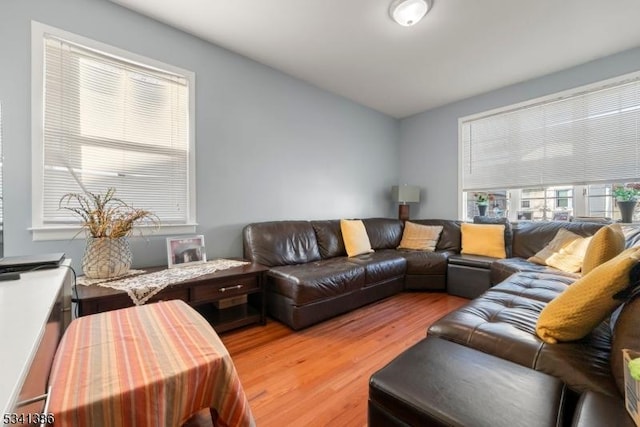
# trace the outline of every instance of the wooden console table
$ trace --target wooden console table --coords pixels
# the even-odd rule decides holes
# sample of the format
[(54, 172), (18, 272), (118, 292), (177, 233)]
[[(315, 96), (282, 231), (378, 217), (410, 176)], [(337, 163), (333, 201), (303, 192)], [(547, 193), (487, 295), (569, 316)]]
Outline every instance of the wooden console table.
[[(149, 302), (177, 299), (182, 300), (194, 307), (212, 324), (218, 333), (255, 323), (266, 324), (265, 274), (268, 268), (259, 264), (254, 263), (222, 270), (183, 282), (168, 286), (149, 300)], [(78, 305), (78, 317), (133, 306), (133, 302), (126, 292), (106, 287), (95, 285), (88, 286), (78, 285), (73, 300)], [(218, 301), (237, 296), (247, 296), (247, 303), (223, 309), (218, 309), (212, 304)], [(144, 269), (149, 272), (161, 270), (163, 267)]]

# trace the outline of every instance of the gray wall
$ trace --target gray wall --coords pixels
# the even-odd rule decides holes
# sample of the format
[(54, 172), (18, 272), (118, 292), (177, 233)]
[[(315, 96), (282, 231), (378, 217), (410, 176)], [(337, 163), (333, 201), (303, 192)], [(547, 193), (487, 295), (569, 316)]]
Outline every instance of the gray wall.
[[(5, 255), (64, 251), (74, 259), (74, 266), (78, 266), (84, 245), (83, 241), (32, 242), (31, 233), (31, 208), (30, 21), (34, 20), (196, 72), (197, 232), (205, 235), (208, 257), (241, 256), (241, 228), (249, 222), (288, 219), (320, 219), (395, 215), (396, 208), (390, 201), (389, 190), (398, 180), (398, 155), (399, 121), (312, 86), (294, 78), (137, 14), (105, 0), (1, 0), (0, 5), (0, 50), (3, 60), (0, 69), (0, 99), (2, 103), (5, 157)], [(164, 235), (133, 242), (134, 265), (145, 266), (167, 263)]]
[(524, 101), (624, 74), (640, 70), (640, 47), (579, 66), (484, 94), (415, 115), (401, 121), (399, 150), (400, 160), (400, 181), (421, 186), (426, 194), (419, 206), (412, 207), (412, 217), (427, 218), (456, 218), (458, 214), (458, 119), (465, 116)]

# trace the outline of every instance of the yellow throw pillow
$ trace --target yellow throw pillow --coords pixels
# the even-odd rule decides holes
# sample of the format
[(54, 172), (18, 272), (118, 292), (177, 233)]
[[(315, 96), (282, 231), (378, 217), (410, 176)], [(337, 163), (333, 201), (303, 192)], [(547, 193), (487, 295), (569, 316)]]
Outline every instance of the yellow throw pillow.
[(350, 257), (356, 256), (361, 254), (374, 252), (371, 246), (364, 224), (361, 220), (346, 220), (340, 219), (340, 225), (344, 243), (347, 254)]
[(433, 252), (438, 242), (443, 226), (427, 226), (414, 223), (407, 221), (405, 223), (402, 238), (400, 244), (397, 249), (404, 249), (428, 251)]
[(481, 224), (461, 223), (462, 247), (461, 254), (479, 255), (497, 258), (506, 258), (505, 240), (504, 236), (505, 224)]
[(576, 273), (581, 270), (585, 254), (591, 240), (591, 236), (586, 238), (578, 235), (565, 229), (560, 229), (550, 243), (533, 256), (527, 260), (537, 264), (550, 266), (567, 272)]
[(612, 296), (629, 286), (629, 273), (632, 268), (640, 259), (640, 248), (630, 248), (612, 259), (600, 265), (575, 282), (550, 302), (542, 311), (538, 319), (536, 327), (536, 334), (544, 341), (551, 344), (561, 341), (571, 341), (583, 338), (604, 320), (622, 301), (615, 300)]
[(599, 265), (613, 258), (623, 251), (625, 247), (625, 237), (620, 224), (613, 224), (602, 228), (595, 233), (586, 251), (582, 267), (582, 275), (587, 274)]

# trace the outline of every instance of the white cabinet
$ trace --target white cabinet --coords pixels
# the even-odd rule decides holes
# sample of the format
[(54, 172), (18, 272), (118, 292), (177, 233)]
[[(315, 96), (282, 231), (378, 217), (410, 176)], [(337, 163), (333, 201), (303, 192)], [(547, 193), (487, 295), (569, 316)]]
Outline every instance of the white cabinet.
[(70, 319), (70, 291), (73, 280), (73, 274), (70, 268), (70, 260), (66, 260), (60, 268), (21, 273), (20, 280), (0, 281), (0, 341), (2, 348), (0, 352), (0, 404), (3, 408), (2, 418), (3, 423), (5, 414), (42, 412), (44, 400), (42, 399), (31, 405), (17, 407), (18, 402), (31, 399), (45, 394), (51, 365), (59, 340)]

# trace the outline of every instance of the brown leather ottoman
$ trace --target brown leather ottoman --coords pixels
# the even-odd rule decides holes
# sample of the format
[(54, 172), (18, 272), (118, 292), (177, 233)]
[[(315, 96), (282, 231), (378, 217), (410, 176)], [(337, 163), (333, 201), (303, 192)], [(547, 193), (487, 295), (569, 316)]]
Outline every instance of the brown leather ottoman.
[(489, 426), (493, 427), (532, 426), (563, 426), (563, 408), (568, 395), (565, 385), (554, 377), (440, 338), (430, 337), (419, 342), (401, 354), (386, 366), (371, 376), (369, 388), (368, 417), (369, 426)]
[(490, 275), (491, 271), (491, 265), (497, 258), (474, 255), (457, 254), (453, 255), (448, 258), (447, 280), (447, 293), (458, 296), (472, 299), (477, 297), (491, 287)]

